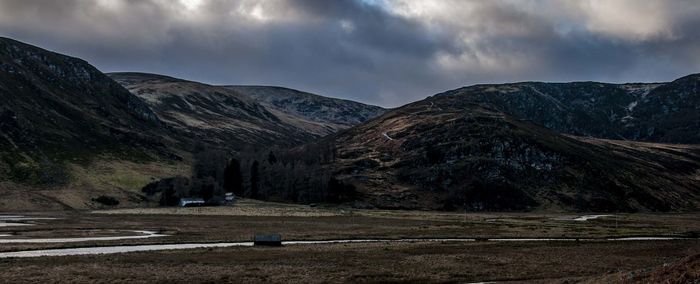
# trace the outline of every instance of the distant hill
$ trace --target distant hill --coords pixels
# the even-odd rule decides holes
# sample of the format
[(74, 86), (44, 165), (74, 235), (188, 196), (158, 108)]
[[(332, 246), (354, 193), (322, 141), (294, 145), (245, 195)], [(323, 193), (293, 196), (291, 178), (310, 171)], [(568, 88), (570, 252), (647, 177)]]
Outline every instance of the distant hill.
[(362, 123), (383, 113), (387, 110), (377, 106), (369, 105), (348, 100), (325, 97), (282, 87), (258, 86), (226, 86), (227, 88), (235, 90), (256, 100), (284, 121), (319, 136), (324, 136)]
[(196, 141), (207, 144), (238, 150), (250, 145), (279, 146), (298, 145), (313, 139), (313, 135), (286, 123), (253, 99), (232, 89), (204, 84), (155, 74), (137, 73), (112, 73), (108, 75), (140, 98), (154, 110), (158, 117), (168, 125), (186, 134)]
[(215, 86), (154, 74), (137, 73), (111, 73), (110, 76), (146, 102), (166, 124), (191, 135), (196, 140), (239, 150), (247, 145), (255, 145), (263, 147), (282, 147), (298, 145), (311, 140), (360, 123), (382, 113), (383, 109), (350, 101), (329, 98), (284, 88), (273, 87)]

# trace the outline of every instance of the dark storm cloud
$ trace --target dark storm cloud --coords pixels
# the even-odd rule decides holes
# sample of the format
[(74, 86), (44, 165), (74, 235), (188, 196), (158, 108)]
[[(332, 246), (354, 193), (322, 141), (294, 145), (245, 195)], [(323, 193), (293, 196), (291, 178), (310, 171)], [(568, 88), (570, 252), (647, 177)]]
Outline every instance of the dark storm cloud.
[(544, 0), (520, 1), (442, 1), (381, 0), (333, 1), (317, 0), (263, 1), (241, 0), (236, 1), (96, 0), (31, 1), (25, 0), (0, 0), (0, 34), (85, 59), (104, 71), (146, 71), (217, 84), (260, 84), (279, 85), (386, 106), (396, 106), (448, 89), (476, 83), (534, 80), (555, 81), (585, 80), (618, 81), (661, 81), (698, 71), (700, 63), (699, 5), (691, 1), (566, 1)]

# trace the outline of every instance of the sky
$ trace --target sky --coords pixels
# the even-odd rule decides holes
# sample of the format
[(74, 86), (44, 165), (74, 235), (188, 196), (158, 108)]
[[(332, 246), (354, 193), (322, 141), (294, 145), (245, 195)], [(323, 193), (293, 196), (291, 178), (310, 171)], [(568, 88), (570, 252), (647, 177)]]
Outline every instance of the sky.
[(125, 71), (149, 72), (213, 84), (275, 85), (387, 107), (396, 107), (447, 90), (474, 84), (525, 81), (567, 82), (572, 81), (631, 82), (652, 82), (669, 81), (700, 70), (700, 2), (679, 0), (496, 0), (482, 1), (460, 0), (230, 0), (0, 0), (0, 35), (87, 60), (104, 72)]

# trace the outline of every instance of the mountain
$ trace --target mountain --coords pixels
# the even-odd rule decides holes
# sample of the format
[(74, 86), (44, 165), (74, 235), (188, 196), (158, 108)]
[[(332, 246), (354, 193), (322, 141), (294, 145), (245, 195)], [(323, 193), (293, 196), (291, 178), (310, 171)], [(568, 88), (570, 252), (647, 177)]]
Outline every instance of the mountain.
[[(275, 195), (298, 202), (313, 201), (345, 202), (387, 208), (426, 209), (600, 211), (671, 211), (698, 210), (700, 204), (699, 75), (690, 75), (668, 83), (609, 84), (588, 82), (554, 84), (534, 82), (473, 86), (453, 90), (391, 110), (275, 87), (215, 86), (158, 75), (138, 73), (118, 73), (105, 75), (85, 61), (0, 37), (0, 172), (0, 194), (13, 198), (0, 200), (0, 210), (99, 208), (99, 200), (119, 201), (121, 206), (137, 206), (147, 202), (140, 188), (159, 178), (190, 174), (193, 145), (237, 151), (245, 180), (252, 180), (252, 172), (260, 176), (254, 195)], [(240, 151), (250, 146), (275, 151)]]
[[(452, 209), (466, 207), (471, 210), (517, 210), (644, 211), (697, 210), (700, 196), (700, 146), (658, 144), (582, 138), (560, 134), (482, 105), (466, 105), (458, 102), (459, 98), (443, 96), (401, 107), (369, 122), (329, 138), (321, 143), (332, 143), (337, 152), (335, 162), (326, 165), (337, 179), (354, 186), (360, 194), (360, 200), (382, 208), (435, 209)], [(317, 149), (319, 145), (309, 145), (306, 151)]]
[(319, 136), (282, 120), (253, 98), (228, 88), (213, 86), (157, 75), (131, 73), (113, 74), (140, 96), (135, 95), (114, 80), (83, 60), (53, 52), (7, 38), (0, 38), (0, 185), (0, 195), (11, 197), (0, 201), (0, 210), (57, 210), (71, 208), (83, 209), (101, 207), (99, 200), (117, 200), (120, 206), (140, 206), (148, 201), (141, 191), (142, 187), (154, 180), (178, 175), (189, 176), (195, 150), (218, 148), (236, 151), (249, 147), (288, 147), (310, 141)]
[(11, 180), (41, 184), (66, 184), (70, 176), (65, 171), (65, 162), (84, 163), (99, 155), (118, 156), (128, 160), (147, 159), (160, 157), (177, 158), (165, 145), (166, 130), (163, 124), (145, 103), (85, 61), (45, 50), (7, 38), (0, 38), (0, 124), (0, 180)]
[(110, 73), (111, 77), (147, 103), (166, 124), (192, 136), (194, 140), (239, 150), (248, 145), (255, 145), (265, 147), (281, 147), (296, 146), (322, 136), (360, 123), (381, 113), (383, 109), (350, 101), (329, 98), (277, 87), (214, 86), (160, 75), (141, 73)]
[(278, 146), (286, 146), (297, 145), (312, 140), (314, 136), (281, 120), (271, 112), (251, 98), (232, 89), (216, 86), (159, 75), (142, 73), (110, 73), (110, 77), (121, 84), (135, 95), (139, 97), (154, 110), (158, 117), (168, 125), (189, 136), (194, 140), (203, 143), (236, 150), (240, 150), (249, 145)]
[[(308, 156), (320, 149), (334, 149), (333, 161), (324, 161), (322, 167), (337, 180), (354, 188), (356, 200), (382, 208), (495, 210), (622, 211), (663, 211), (698, 210), (700, 203), (700, 145), (667, 144), (614, 140), (576, 136), (567, 133), (603, 137), (626, 137), (656, 141), (695, 141), (692, 135), (699, 129), (693, 127), (697, 114), (697, 76), (690, 76), (666, 84), (633, 84), (617, 85), (594, 83), (553, 84), (527, 83), (496, 85), (478, 85), (444, 93), (390, 111), (361, 125), (328, 137), (318, 142), (295, 149), (297, 156)], [(650, 126), (656, 130), (642, 133), (636, 131)]]
[(700, 75), (690, 75), (668, 83), (607, 84), (594, 82), (552, 83), (530, 82), (494, 85), (478, 85), (457, 89), (440, 94), (436, 96), (456, 96), (465, 102), (486, 104), (495, 109), (533, 122), (559, 132), (581, 136), (638, 141), (675, 143), (700, 143)]
[(226, 86), (227, 88), (235, 90), (256, 100), (281, 119), (286, 122), (318, 136), (324, 136), (359, 124), (384, 113), (387, 110), (377, 106), (368, 105), (348, 100), (325, 97), (291, 89), (280, 87), (258, 86)]

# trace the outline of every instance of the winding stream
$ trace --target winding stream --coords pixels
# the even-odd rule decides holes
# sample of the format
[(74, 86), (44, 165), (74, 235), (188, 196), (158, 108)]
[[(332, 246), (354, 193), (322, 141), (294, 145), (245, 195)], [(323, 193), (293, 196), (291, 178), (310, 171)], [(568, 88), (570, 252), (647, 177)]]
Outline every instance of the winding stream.
[(27, 226), (31, 226), (36, 225), (31, 223), (25, 223), (26, 221), (43, 220), (54, 220), (58, 218), (46, 217), (28, 217), (20, 215), (0, 215), (0, 227), (4, 227)]
[[(139, 235), (125, 236), (118, 236), (96, 237), (85, 237), (63, 238), (24, 238), (6, 239), (0, 238), (0, 243), (68, 243), (74, 242), (97, 241), (110, 241), (115, 240), (138, 239), (150, 238), (159, 237), (164, 237), (169, 235), (162, 234), (152, 231), (143, 231), (137, 230), (135, 231), (128, 231)], [(12, 235), (1, 235), (0, 233), (0, 237), (7, 237)]]
[(586, 221), (596, 219), (603, 217), (609, 217), (614, 215), (585, 215), (572, 219), (575, 221)]
[(0, 227), (6, 227), (23, 226), (32, 226), (35, 224), (18, 223), (7, 223), (0, 221)]
[[(254, 246), (253, 242), (244, 241), (245, 242), (195, 243), (132, 245), (103, 246), (18, 251), (0, 253), (0, 258), (18, 258), (52, 256), (65, 256), (109, 254), (135, 252), (205, 248), (240, 247), (247, 247)], [(348, 239), (326, 240), (301, 240), (283, 241), (281, 245), (314, 245), (356, 243), (395, 243), (418, 242), (528, 242), (568, 241), (662, 241), (683, 240), (688, 238), (660, 236), (648, 236), (644, 237), (627, 237), (600, 239), (588, 238), (486, 238), (482, 239), (470, 238), (435, 238), (377, 239)], [(165, 237), (169, 235), (147, 230), (129, 230), (135, 235), (119, 236), (53, 238), (22, 238), (6, 233), (0, 234), (0, 244), (59, 243), (68, 243), (92, 241), (106, 241)], [(57, 218), (41, 217), (30, 217), (11, 215), (0, 215), (0, 227), (19, 226), (31, 226), (35, 224), (24, 222), (36, 220), (51, 220)], [(584, 221), (612, 215), (587, 215), (568, 220)]]
[[(221, 243), (193, 243), (171, 244), (149, 245), (129, 245), (55, 249), (17, 251), (0, 253), (0, 258), (18, 258), (51, 256), (68, 256), (109, 254), (135, 252), (205, 248), (242, 247), (250, 247), (254, 245), (253, 242), (223, 242)], [(354, 243), (385, 243), (418, 242), (473, 242), (477, 241), (500, 242), (531, 242), (554, 241), (659, 241), (686, 240), (689, 238), (663, 237), (625, 237), (623, 238), (593, 239), (557, 238), (495, 238), (485, 239), (463, 238), (444, 238), (422, 239), (356, 239), (322, 240), (288, 241), (283, 241), (281, 245), (316, 245), (331, 244)]]
[(178, 244), (150, 245), (116, 246), (95, 247), (60, 249), (34, 250), (0, 253), (0, 258), (11, 258), (15, 257), (22, 258), (48, 256), (64, 256), (85, 255), (108, 254), (151, 251), (166, 250), (192, 249), (197, 248), (231, 247), (236, 246), (253, 246), (253, 242), (239, 242), (237, 243), (200, 243)]

